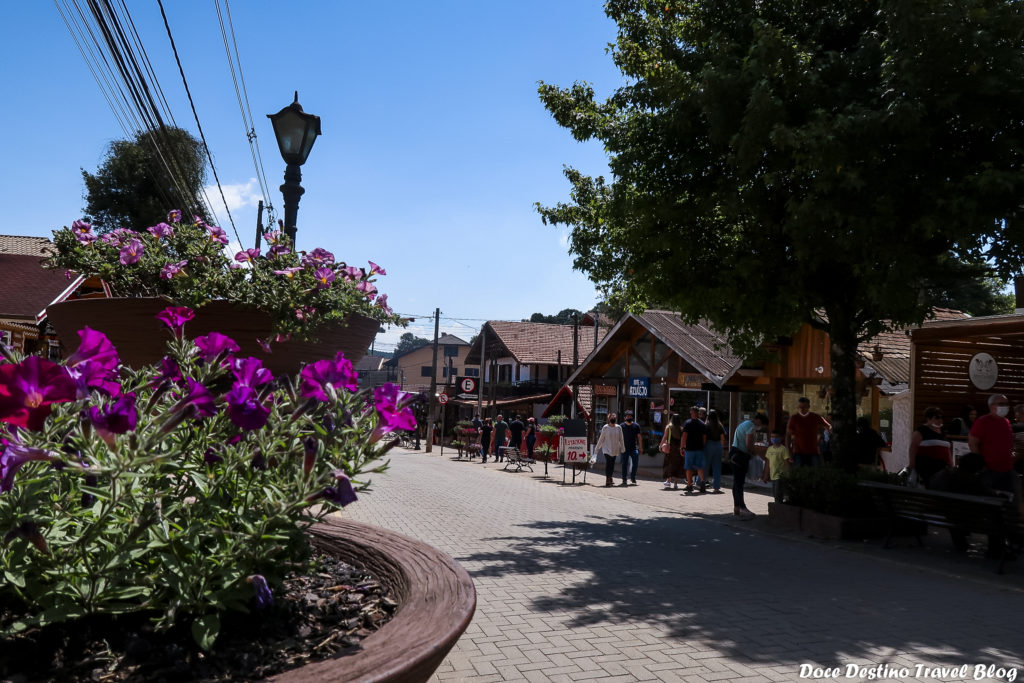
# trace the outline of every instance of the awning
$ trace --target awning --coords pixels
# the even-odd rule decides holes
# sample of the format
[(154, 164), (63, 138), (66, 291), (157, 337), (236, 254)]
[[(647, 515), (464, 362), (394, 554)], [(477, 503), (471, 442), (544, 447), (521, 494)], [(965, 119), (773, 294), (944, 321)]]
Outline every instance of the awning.
[[(558, 404), (564, 400), (573, 398), (573, 393), (570, 385), (564, 385), (553, 397), (543, 412), (541, 417), (549, 417), (553, 412)], [(587, 421), (590, 417), (588, 411), (576, 400), (576, 406), (580, 415)]]

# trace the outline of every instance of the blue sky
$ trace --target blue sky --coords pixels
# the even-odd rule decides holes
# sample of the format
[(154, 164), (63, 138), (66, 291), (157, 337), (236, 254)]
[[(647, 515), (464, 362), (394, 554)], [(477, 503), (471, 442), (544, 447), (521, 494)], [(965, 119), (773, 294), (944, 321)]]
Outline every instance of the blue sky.
[[(389, 271), (379, 284), (397, 312), (425, 316), (441, 308), (443, 330), (468, 339), (485, 319), (522, 319), (537, 311), (551, 314), (568, 307), (587, 309), (596, 301), (594, 288), (583, 274), (573, 271), (564, 231), (542, 224), (532, 205), (567, 200), (569, 188), (561, 167), (568, 164), (591, 174), (608, 173), (600, 144), (575, 142), (544, 110), (536, 94), (538, 80), (564, 85), (588, 80), (603, 97), (624, 82), (604, 49), (615, 37), (615, 26), (596, 1), (569, 0), (492, 3), (460, 1), (384, 3), (236, 0), (229, 5), (273, 204), (282, 212), (279, 188), (284, 169), (266, 116), (289, 104), (296, 89), (305, 111), (321, 116), (323, 132), (303, 169), (304, 196), (299, 204), (298, 248), (323, 246), (353, 265), (375, 260)], [(43, 235), (82, 216), (81, 168), (94, 171), (111, 141), (125, 137), (52, 2), (5, 3), (0, 24), (0, 51), (9, 103), (0, 113), (6, 163), (0, 165), (0, 192), (8, 234)], [(204, 131), (242, 241), (251, 247), (259, 192), (213, 1), (163, 0)], [(155, 0), (128, 1), (129, 9), (177, 124), (197, 132)], [(432, 337), (432, 322), (421, 316), (408, 330)], [(391, 347), (402, 329), (378, 337), (381, 348)], [(214, 207), (224, 229), (232, 231), (218, 199)]]

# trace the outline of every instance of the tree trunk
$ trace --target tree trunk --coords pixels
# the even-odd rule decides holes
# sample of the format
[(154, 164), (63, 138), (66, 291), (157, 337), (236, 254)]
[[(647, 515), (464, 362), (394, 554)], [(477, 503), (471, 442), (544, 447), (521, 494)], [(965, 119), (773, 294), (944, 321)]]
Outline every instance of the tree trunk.
[(831, 343), (830, 352), (832, 383), (832, 407), (833, 413), (832, 452), (839, 465), (848, 471), (856, 471), (857, 461), (855, 446), (857, 407), (859, 400), (856, 389), (857, 334), (841, 315), (838, 320), (829, 313)]

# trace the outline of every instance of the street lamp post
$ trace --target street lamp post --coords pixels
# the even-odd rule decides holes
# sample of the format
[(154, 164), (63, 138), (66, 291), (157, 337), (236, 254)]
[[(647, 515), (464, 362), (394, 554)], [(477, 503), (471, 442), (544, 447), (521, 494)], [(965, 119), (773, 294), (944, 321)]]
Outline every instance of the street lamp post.
[(296, 90), (294, 102), (276, 113), (267, 115), (271, 120), (277, 142), (283, 159), (286, 163), (284, 178), (285, 182), (280, 187), (284, 200), (284, 226), (286, 234), (295, 244), (298, 203), (305, 190), (300, 186), (301, 176), (300, 168), (305, 162), (317, 137), (321, 134), (320, 117), (305, 113), (298, 101), (298, 95)]

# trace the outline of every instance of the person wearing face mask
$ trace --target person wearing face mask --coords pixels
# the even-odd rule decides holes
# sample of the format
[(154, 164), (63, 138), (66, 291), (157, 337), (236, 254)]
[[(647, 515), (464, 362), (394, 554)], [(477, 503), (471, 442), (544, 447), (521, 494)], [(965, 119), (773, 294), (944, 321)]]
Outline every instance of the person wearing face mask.
[(624, 422), (621, 426), (625, 451), (622, 464), (622, 487), (628, 486), (627, 478), (631, 479), (632, 485), (637, 485), (636, 477), (639, 459), (639, 451), (642, 446), (641, 431), (640, 427), (635, 423), (632, 411), (626, 410), (624, 416)]
[(916, 472), (918, 481), (927, 488), (932, 477), (939, 472), (953, 465), (950, 446), (943, 425), (943, 413), (938, 407), (932, 406), (925, 409), (924, 414), (924, 424), (918, 427), (913, 433), (909, 449), (909, 470)]
[(765, 455), (768, 465), (763, 476), (763, 481), (771, 481), (774, 499), (775, 503), (783, 503), (782, 482), (781, 476), (793, 465), (793, 460), (784, 442), (784, 430), (777, 429), (772, 431), (770, 440), (771, 444), (767, 450)]
[(595, 453), (604, 455), (606, 466), (605, 470), (606, 478), (606, 487), (614, 487), (614, 468), (617, 457), (625, 452), (622, 429), (617, 424), (617, 417), (615, 413), (609, 413), (607, 417), (607, 424), (603, 426), (595, 448)]
[(984, 457), (986, 471), (983, 476), (990, 488), (1014, 493), (1013, 450), (1013, 434), (1010, 422), (1007, 418), (1009, 411), (1009, 401), (1005, 395), (995, 394), (988, 398), (989, 413), (978, 418), (972, 427), (968, 439), (970, 451), (980, 453)]

